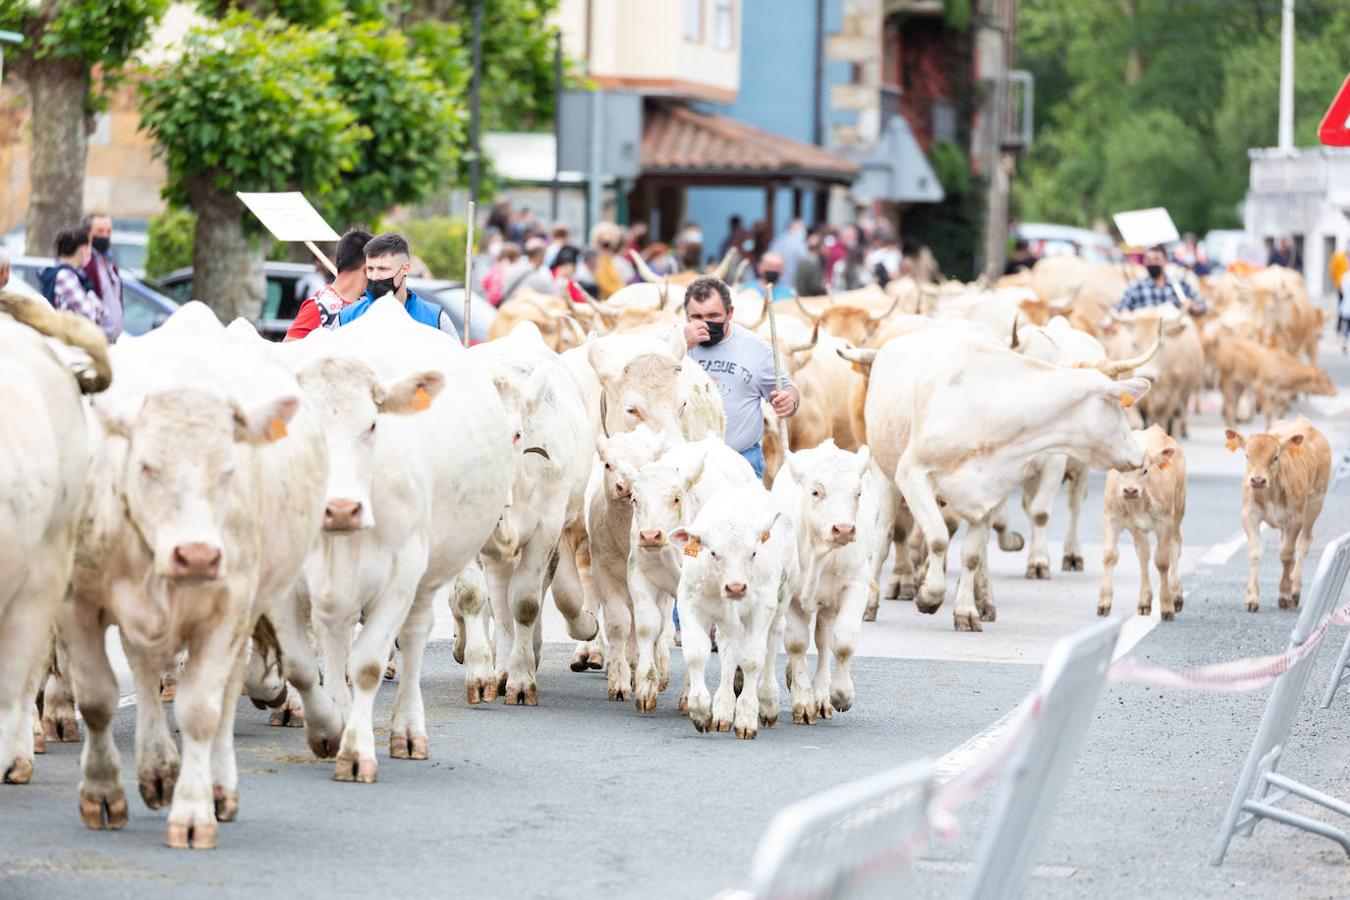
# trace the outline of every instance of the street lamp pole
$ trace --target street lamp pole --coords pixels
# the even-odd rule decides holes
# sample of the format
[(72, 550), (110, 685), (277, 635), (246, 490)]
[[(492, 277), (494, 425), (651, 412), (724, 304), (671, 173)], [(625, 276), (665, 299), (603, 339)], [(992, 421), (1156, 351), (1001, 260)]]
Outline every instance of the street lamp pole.
[(480, 179), (480, 123), (482, 60), (482, 36), (483, 0), (476, 0), (473, 10), (472, 33), (472, 70), (470, 96), (470, 203), (476, 205), (479, 199)]

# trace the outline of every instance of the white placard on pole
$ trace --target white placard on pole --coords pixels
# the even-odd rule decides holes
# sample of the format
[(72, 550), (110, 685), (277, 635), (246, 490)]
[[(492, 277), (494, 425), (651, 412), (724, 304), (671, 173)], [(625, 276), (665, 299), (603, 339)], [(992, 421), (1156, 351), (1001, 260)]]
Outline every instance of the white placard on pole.
[(1155, 208), (1123, 212), (1112, 215), (1123, 241), (1127, 244), (1138, 247), (1146, 247), (1179, 241), (1180, 236), (1166, 208)]
[(300, 192), (237, 192), (237, 196), (254, 214), (277, 240), (288, 242), (302, 242), (326, 267), (336, 277), (337, 271), (332, 261), (315, 246), (315, 241), (338, 241), (339, 235)]

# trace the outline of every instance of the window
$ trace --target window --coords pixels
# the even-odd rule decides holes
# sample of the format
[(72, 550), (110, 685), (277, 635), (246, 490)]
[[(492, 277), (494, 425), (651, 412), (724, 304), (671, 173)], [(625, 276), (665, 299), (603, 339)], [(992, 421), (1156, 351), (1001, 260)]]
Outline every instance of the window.
[(720, 50), (732, 50), (734, 43), (734, 0), (713, 0), (713, 12), (712, 35), (714, 48)]
[(683, 31), (685, 40), (694, 43), (701, 43), (703, 39), (703, 6), (704, 0), (684, 0), (684, 20)]

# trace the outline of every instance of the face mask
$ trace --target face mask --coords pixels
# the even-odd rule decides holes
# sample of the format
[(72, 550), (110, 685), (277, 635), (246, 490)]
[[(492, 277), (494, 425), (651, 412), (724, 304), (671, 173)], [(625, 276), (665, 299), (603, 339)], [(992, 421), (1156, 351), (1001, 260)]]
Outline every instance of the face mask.
[(718, 321), (706, 321), (709, 333), (709, 338), (701, 343), (700, 346), (708, 347), (712, 347), (718, 344), (723, 338), (725, 334), (726, 323)]
[(1154, 264), (1146, 266), (1146, 269), (1150, 278), (1156, 279), (1163, 273), (1163, 266)]
[(400, 285), (395, 285), (395, 279), (391, 277), (382, 279), (372, 279), (368, 280), (368, 289), (373, 297), (378, 299), (389, 293), (396, 293)]
[(778, 280), (780, 274), (776, 271), (766, 271), (763, 275), (763, 281), (768, 285), (774, 285)]
[(110, 238), (101, 236), (90, 239), (92, 248), (99, 253), (106, 254), (110, 248)]

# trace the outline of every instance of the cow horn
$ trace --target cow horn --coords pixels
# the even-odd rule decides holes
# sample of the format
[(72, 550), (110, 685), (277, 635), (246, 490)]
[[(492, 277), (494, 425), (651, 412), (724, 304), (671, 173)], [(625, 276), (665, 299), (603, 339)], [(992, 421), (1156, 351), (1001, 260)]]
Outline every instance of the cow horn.
[(629, 249), (629, 255), (633, 262), (637, 271), (644, 282), (656, 283), (661, 281), (661, 276), (654, 272), (636, 249)]
[[(794, 301), (801, 312), (812, 321), (819, 321), (820, 316), (812, 313), (803, 305), (800, 298), (795, 290), (792, 290), (792, 296)], [(766, 306), (768, 301), (766, 300)]]
[(1010, 349), (1017, 350), (1020, 343), (1018, 333), (1018, 326), (1020, 318), (1020, 313), (1015, 314), (1011, 332)]
[(579, 344), (584, 344), (586, 341), (586, 334), (577, 320), (573, 316), (566, 314), (562, 314), (561, 317), (564, 322), (573, 329), (577, 338)]
[(769, 313), (769, 303), (771, 302), (768, 297), (761, 294), (763, 300), (760, 314), (756, 321), (750, 326), (751, 330), (757, 330), (764, 322), (767, 318)]
[(103, 392), (111, 383), (112, 372), (108, 356), (107, 340), (101, 329), (90, 321), (76, 314), (56, 311), (46, 304), (12, 292), (0, 292), (0, 312), (46, 336), (83, 351), (89, 358), (89, 367), (73, 373), (82, 392), (88, 394)]
[(751, 261), (747, 258), (740, 260), (737, 266), (734, 275), (730, 284), (739, 284), (743, 277), (744, 273)]
[(857, 348), (849, 346), (836, 348), (837, 354), (843, 359), (852, 363), (866, 373), (869, 372), (879, 350), (870, 348)]
[(738, 254), (735, 247), (731, 247), (716, 267), (709, 271), (708, 275), (724, 280)]
[(832, 287), (829, 283), (826, 283), (825, 288), (826, 292), (827, 304), (832, 306), (835, 302)]
[(602, 431), (606, 439), (611, 438), (607, 425), (607, 399), (602, 385), (601, 391), (600, 404), (600, 419)]
[(817, 320), (813, 329), (809, 342), (789, 346), (788, 350), (789, 354), (809, 351), (817, 345), (820, 329), (820, 322)]
[(890, 317), (897, 307), (900, 299), (898, 295), (894, 297), (890, 306), (885, 312), (878, 314), (871, 314), (869, 319), (873, 322), (878, 322)]
[(661, 280), (661, 285), (659, 291), (657, 310), (664, 310), (669, 300), (669, 290), (670, 284), (669, 277), (666, 277)]
[(1150, 347), (1142, 355), (1122, 360), (1108, 360), (1099, 364), (1099, 369), (1109, 377), (1114, 378), (1119, 375), (1133, 370), (1147, 364), (1156, 354), (1161, 344), (1163, 323), (1160, 318), (1159, 323), (1158, 334)]

